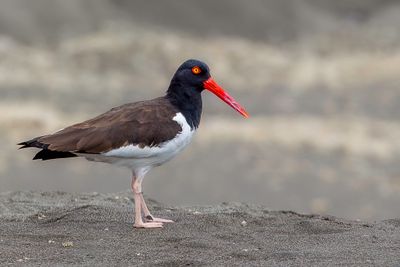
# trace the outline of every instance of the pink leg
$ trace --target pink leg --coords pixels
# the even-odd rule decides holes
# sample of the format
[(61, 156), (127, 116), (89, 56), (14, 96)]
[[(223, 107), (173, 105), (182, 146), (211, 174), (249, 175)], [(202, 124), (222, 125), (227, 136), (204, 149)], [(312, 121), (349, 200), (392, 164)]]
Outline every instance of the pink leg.
[(142, 207), (146, 223), (147, 222), (151, 222), (168, 223), (173, 223), (174, 221), (172, 220), (160, 218), (155, 217), (152, 215), (151, 214), (146, 204), (144, 199), (143, 194), (140, 194), (141, 201), (141, 205)]
[(142, 215), (142, 199), (141, 184), (141, 180), (143, 179), (137, 178), (133, 173), (131, 187), (134, 195), (135, 207), (135, 218), (134, 227), (139, 228), (159, 228), (163, 226), (162, 222), (143, 222)]

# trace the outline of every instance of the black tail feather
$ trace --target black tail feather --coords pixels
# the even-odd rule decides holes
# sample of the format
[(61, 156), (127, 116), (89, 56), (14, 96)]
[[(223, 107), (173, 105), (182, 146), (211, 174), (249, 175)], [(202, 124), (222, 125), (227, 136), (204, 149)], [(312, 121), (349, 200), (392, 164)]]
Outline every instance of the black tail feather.
[(40, 151), (34, 156), (33, 160), (41, 159), (44, 160), (49, 160), (51, 159), (62, 158), (77, 157), (77, 155), (70, 152), (64, 152), (54, 151), (46, 149), (44, 149)]
[(47, 149), (49, 145), (48, 144), (44, 144), (38, 141), (38, 139), (41, 137), (38, 137), (31, 140), (16, 144), (22, 146), (18, 149), (28, 148), (29, 147), (34, 147), (43, 149)]

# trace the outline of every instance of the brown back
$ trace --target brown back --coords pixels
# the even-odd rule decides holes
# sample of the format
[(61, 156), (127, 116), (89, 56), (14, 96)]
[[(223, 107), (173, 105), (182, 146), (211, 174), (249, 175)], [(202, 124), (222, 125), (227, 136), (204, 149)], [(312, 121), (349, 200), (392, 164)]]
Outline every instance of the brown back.
[(142, 147), (149, 146), (157, 146), (166, 141), (173, 139), (182, 129), (180, 125), (172, 119), (178, 111), (166, 98), (162, 97), (151, 100), (126, 104), (112, 109), (107, 112), (89, 120), (65, 128), (53, 134), (40, 137), (35, 140), (48, 146), (47, 149), (55, 151), (90, 153), (100, 153), (131, 144)]

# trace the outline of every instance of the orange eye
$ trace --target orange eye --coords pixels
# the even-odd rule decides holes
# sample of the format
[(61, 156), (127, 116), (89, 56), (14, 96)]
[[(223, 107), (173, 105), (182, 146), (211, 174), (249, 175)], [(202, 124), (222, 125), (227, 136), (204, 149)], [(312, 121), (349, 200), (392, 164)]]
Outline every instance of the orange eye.
[(200, 67), (196, 66), (192, 68), (192, 73), (196, 75), (200, 74), (201, 72), (201, 71)]

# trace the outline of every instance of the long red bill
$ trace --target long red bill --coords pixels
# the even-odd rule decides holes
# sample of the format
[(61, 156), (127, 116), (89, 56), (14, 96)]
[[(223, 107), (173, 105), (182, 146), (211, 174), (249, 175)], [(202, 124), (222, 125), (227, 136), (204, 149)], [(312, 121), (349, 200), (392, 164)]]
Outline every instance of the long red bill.
[(232, 97), (226, 92), (210, 77), (205, 81), (203, 83), (204, 88), (210, 91), (220, 98), (222, 100), (232, 107), (234, 109), (248, 119), (249, 115), (243, 107)]

